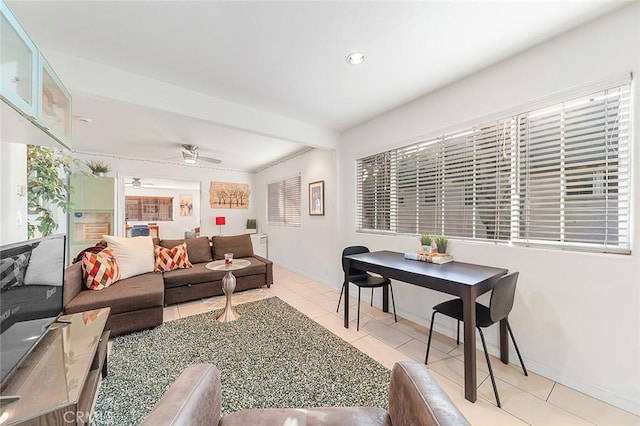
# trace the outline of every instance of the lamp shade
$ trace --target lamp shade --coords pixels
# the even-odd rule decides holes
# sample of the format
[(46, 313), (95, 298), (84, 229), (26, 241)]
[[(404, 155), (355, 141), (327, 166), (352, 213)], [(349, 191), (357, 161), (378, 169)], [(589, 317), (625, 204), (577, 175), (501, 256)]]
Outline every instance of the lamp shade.
[(218, 225), (225, 225), (226, 223), (225, 217), (216, 217), (215, 220), (215, 224)]

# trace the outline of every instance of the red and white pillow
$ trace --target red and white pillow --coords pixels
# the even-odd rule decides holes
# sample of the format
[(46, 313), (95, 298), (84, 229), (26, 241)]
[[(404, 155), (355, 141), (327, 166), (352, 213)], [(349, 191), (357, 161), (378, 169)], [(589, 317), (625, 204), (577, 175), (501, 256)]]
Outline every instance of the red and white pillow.
[(187, 253), (186, 242), (171, 248), (166, 248), (156, 245), (155, 248), (155, 271), (159, 272), (172, 271), (170, 270), (189, 268), (193, 266), (190, 262)]
[(82, 258), (82, 264), (85, 280), (85, 284), (89, 289), (96, 290), (100, 290), (106, 288), (121, 278), (120, 269), (112, 252), (109, 248), (106, 248), (97, 253), (85, 252)]

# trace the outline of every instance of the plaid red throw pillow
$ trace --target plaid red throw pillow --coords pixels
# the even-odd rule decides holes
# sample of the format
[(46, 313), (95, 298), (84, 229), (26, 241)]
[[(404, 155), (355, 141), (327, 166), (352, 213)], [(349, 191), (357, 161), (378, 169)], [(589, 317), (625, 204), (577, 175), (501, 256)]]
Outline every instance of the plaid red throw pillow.
[(187, 253), (186, 242), (171, 248), (166, 248), (156, 245), (155, 248), (155, 271), (161, 272), (174, 270), (177, 269), (189, 268), (193, 266), (190, 262)]
[(93, 253), (89, 251), (84, 252), (82, 259), (83, 269), (85, 280), (85, 284), (89, 289), (96, 290), (100, 290), (106, 288), (120, 279), (120, 270), (111, 250), (106, 248), (97, 253)]

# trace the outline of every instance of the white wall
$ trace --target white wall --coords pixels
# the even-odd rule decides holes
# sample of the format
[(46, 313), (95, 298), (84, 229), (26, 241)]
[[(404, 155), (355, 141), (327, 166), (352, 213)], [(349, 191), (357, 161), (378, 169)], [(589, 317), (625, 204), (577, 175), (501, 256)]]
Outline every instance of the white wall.
[[(226, 216), (226, 224), (223, 228), (223, 235), (233, 235), (245, 232), (246, 218), (256, 218), (253, 178), (253, 174), (244, 172), (223, 170), (206, 167), (171, 164), (154, 161), (125, 159), (108, 156), (74, 154), (75, 157), (83, 161), (91, 159), (100, 159), (110, 165), (110, 172), (106, 175), (118, 177), (117, 191), (116, 222), (116, 231), (124, 230), (124, 176), (150, 177), (200, 182), (200, 201), (201, 235), (205, 236), (218, 235), (219, 231), (215, 223), (215, 216)], [(209, 202), (209, 188), (212, 181), (243, 183), (249, 184), (251, 191), (249, 209), (212, 209)]]
[[(13, 242), (23, 241), (27, 239), (27, 166), (26, 157), (27, 145), (1, 142), (0, 147), (0, 194), (2, 194), (0, 201), (0, 244), (7, 244)], [(19, 191), (23, 192), (22, 196), (17, 195)]]
[[(554, 251), (494, 245), (490, 243), (451, 241), (451, 248), (457, 260), (504, 267), (520, 272), (516, 303), (510, 319), (527, 365), (533, 371), (640, 415), (640, 256), (638, 252), (639, 226), (633, 228), (633, 255), (619, 255)], [(511, 107), (576, 86), (632, 71), (636, 77), (640, 74), (640, 3), (635, 3), (587, 25), (550, 41), (346, 132), (337, 156), (339, 218), (337, 248), (359, 242), (373, 249), (388, 249), (402, 252), (418, 250), (418, 239), (360, 234), (354, 232), (355, 204), (355, 160), (364, 156), (407, 144), (419, 137)], [(396, 306), (401, 315), (428, 326), (432, 306), (448, 296), (402, 283), (394, 283)], [(637, 126), (640, 121), (639, 87), (636, 80), (633, 88), (635, 132), (633, 138), (633, 159), (637, 171), (640, 164), (640, 151)], [(640, 224), (639, 191), (635, 190), (632, 210), (634, 224)], [(443, 320), (436, 329), (454, 336), (454, 324)], [(489, 335), (492, 353), (498, 354), (497, 326)], [(633, 187), (640, 188), (640, 172), (633, 177)], [(338, 271), (334, 283), (340, 283)]]
[[(339, 206), (336, 205), (335, 158), (335, 151), (315, 149), (304, 154), (275, 165), (256, 173), (254, 187), (259, 231), (267, 234), (269, 258), (274, 262), (321, 282), (335, 286), (336, 267), (340, 267), (339, 262), (339, 253), (335, 253), (336, 221)], [(297, 175), (301, 174), (302, 196), (301, 227), (271, 226), (267, 225), (266, 206), (267, 184)], [(308, 187), (309, 183), (324, 180), (325, 200), (325, 216), (309, 216), (309, 202)]]

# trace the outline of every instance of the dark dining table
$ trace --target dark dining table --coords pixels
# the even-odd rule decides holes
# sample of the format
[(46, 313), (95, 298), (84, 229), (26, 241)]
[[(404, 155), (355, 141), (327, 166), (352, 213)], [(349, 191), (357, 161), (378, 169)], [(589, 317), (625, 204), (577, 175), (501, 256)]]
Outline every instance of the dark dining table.
[[(507, 273), (507, 269), (454, 261), (443, 264), (435, 264), (422, 261), (405, 259), (404, 254), (390, 251), (378, 251), (347, 256), (343, 257), (343, 270), (348, 271), (350, 267), (379, 274), (385, 277), (460, 297), (463, 303), (464, 319), (464, 362), (465, 398), (474, 403), (477, 398), (476, 357), (476, 298), (492, 289), (500, 278)], [(505, 321), (500, 321), (500, 347), (501, 361), (507, 365), (509, 360), (507, 330)], [(349, 285), (345, 284), (344, 307), (344, 327), (349, 328)], [(388, 288), (384, 288), (383, 297), (383, 310), (388, 313)], [(345, 283), (349, 282), (345, 272)], [(430, 312), (431, 306), (424, 309)]]

